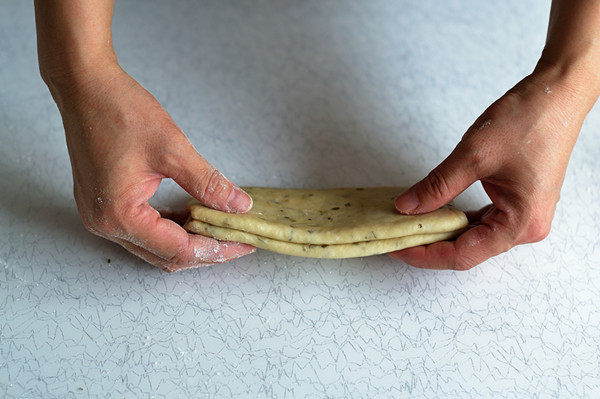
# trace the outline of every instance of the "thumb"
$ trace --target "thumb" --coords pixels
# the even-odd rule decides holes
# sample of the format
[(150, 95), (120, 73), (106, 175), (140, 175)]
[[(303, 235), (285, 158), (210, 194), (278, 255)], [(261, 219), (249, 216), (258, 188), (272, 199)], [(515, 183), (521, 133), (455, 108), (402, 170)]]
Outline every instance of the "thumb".
[(458, 145), (451, 154), (439, 165), (428, 174), (425, 178), (414, 185), (403, 193), (396, 199), (395, 204), (396, 209), (401, 213), (406, 214), (416, 214), (430, 212), (435, 210), (448, 203), (467, 188), (479, 178), (467, 155)]
[(222, 211), (236, 213), (245, 213), (251, 209), (253, 202), (251, 197), (239, 187), (230, 181), (220, 172), (200, 155), (188, 141), (188, 145), (179, 146), (179, 152), (169, 161), (165, 162), (167, 170), (163, 172), (174, 180), (185, 190), (204, 205)]

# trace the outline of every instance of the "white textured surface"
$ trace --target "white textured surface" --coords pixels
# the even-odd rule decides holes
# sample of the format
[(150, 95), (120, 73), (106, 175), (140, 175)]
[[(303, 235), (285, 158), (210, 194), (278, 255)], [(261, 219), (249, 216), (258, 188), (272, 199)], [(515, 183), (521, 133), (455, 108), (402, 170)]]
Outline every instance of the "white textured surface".
[[(600, 119), (596, 108), (588, 117), (570, 165), (550, 237), (540, 244), (519, 247), (468, 272), (419, 271), (384, 256), (340, 261), (294, 258), (263, 252), (224, 265), (170, 275), (149, 267), (117, 246), (86, 233), (77, 217), (60, 117), (36, 70), (32, 2), (5, 0), (0, 3), (0, 396), (7, 397), (330, 397), (482, 397), (598, 397), (600, 356), (600, 230), (599, 223)], [(448, 153), (478, 113), (531, 70), (543, 45), (549, 1), (353, 1), (344, 2), (220, 1), (121, 1), (117, 2), (114, 32), (120, 61), (130, 73), (155, 94), (203, 154), (238, 184), (311, 187), (409, 184), (424, 175)], [(156, 203), (179, 203), (184, 195), (174, 184), (165, 182)], [(457, 203), (464, 208), (481, 205), (486, 201), (479, 187), (469, 190)]]

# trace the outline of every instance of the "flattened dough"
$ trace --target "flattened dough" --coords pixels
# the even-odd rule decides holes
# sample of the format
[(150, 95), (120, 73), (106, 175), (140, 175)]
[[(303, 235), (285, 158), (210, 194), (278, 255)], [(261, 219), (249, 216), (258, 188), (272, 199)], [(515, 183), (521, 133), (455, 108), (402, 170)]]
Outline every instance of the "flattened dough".
[(405, 189), (397, 187), (314, 189), (288, 189), (243, 187), (254, 200), (253, 208), (246, 214), (231, 214), (204, 207), (193, 199), (189, 205), (191, 219), (184, 225), (188, 231), (220, 239), (247, 243), (265, 249), (291, 255), (324, 258), (343, 258), (373, 255), (448, 239), (458, 235), (468, 223), (465, 214), (449, 205), (428, 214), (412, 216), (398, 214), (394, 207), (394, 199)]
[(195, 220), (190, 220), (185, 226), (188, 231), (222, 240), (246, 243), (264, 249), (283, 254), (297, 256), (319, 258), (347, 258), (367, 256), (381, 254), (419, 245), (427, 244), (452, 238), (458, 234), (461, 230), (444, 233), (413, 235), (402, 237), (342, 244), (306, 244), (281, 241), (242, 231), (215, 226)]

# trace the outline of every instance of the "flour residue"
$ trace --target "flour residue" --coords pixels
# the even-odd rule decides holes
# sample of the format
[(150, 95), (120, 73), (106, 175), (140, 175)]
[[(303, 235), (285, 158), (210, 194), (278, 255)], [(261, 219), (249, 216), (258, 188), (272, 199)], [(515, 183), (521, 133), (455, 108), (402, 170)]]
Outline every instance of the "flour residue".
[(486, 119), (477, 129), (477, 131), (480, 131), (490, 126), (492, 121), (490, 120), (492, 119)]

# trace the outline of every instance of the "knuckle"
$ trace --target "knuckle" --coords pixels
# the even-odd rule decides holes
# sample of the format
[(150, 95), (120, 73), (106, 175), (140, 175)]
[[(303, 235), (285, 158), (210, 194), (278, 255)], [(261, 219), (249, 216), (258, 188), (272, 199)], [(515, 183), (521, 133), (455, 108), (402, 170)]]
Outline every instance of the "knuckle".
[(467, 168), (479, 174), (487, 172), (487, 166), (490, 162), (490, 158), (485, 141), (479, 138), (473, 137), (467, 137), (460, 142), (459, 147), (464, 156), (466, 162)]
[(81, 218), (84, 228), (89, 232), (96, 235), (99, 235), (99, 231), (95, 225), (93, 221), (93, 217), (89, 215), (82, 215)]
[(190, 150), (193, 150), (193, 147), (185, 135), (181, 132), (176, 130), (171, 127), (165, 127), (159, 130), (161, 130), (169, 133), (162, 135), (156, 143), (156, 152), (160, 154), (159, 158), (159, 162), (161, 169), (168, 173), (170, 177), (174, 179), (178, 178), (180, 174), (184, 172), (189, 161), (195, 154), (190, 155)]
[(187, 249), (188, 249), (188, 244), (182, 244), (176, 249), (175, 254), (170, 257), (166, 260), (170, 268), (174, 270), (179, 269), (183, 265), (187, 265), (189, 261), (189, 257)]
[(468, 163), (470, 169), (478, 172), (482, 172), (486, 170), (486, 165), (489, 159), (488, 155), (482, 147), (483, 146), (479, 146), (474, 148), (469, 152)]
[(111, 221), (118, 218), (115, 211), (113, 207), (107, 207), (109, 206), (94, 210), (94, 218), (99, 227), (110, 226)]
[(107, 212), (106, 211), (106, 207), (101, 206), (95, 201), (90, 210), (87, 206), (85, 209), (79, 209), (79, 214), (85, 229), (93, 234), (100, 236), (104, 234), (109, 234), (111, 231), (111, 225), (108, 220)]
[(94, 226), (100, 231), (110, 235), (114, 235), (119, 232), (125, 220), (128, 220), (127, 216), (122, 207), (114, 203), (107, 204), (105, 205), (96, 203), (91, 216)]
[(226, 199), (230, 193), (231, 189), (231, 185), (226, 183), (227, 182), (223, 175), (215, 168), (209, 168), (204, 172), (200, 178), (200, 185), (201, 189), (199, 194), (202, 199)]
[(430, 198), (439, 199), (443, 199), (449, 190), (448, 184), (443, 174), (437, 168), (432, 170), (426, 178), (422, 182), (421, 189), (420, 191)]
[(491, 234), (501, 232), (505, 237), (505, 247), (503, 251), (508, 250), (518, 242), (519, 235), (522, 228), (522, 219), (519, 213), (514, 209), (508, 207), (501, 210), (496, 208), (482, 217), (481, 222), (489, 226)]
[(86, 204), (86, 202), (80, 194), (79, 186), (76, 183), (74, 186), (74, 195), (78, 213), (85, 229), (89, 232), (95, 235), (100, 235), (100, 232), (95, 222), (94, 212), (94, 208), (90, 209)]
[(94, 224), (98, 231), (106, 234), (113, 235), (117, 230), (115, 225), (112, 220), (104, 214), (94, 215)]
[(215, 187), (219, 185), (219, 180), (221, 179), (221, 175), (219, 171), (218, 170), (213, 168), (209, 168), (204, 175), (204, 182), (207, 187)]
[(134, 221), (145, 222), (144, 218), (146, 217), (155, 216), (152, 214), (148, 214), (144, 217), (143, 207), (140, 205), (123, 205), (119, 206), (116, 206), (110, 209), (110, 215), (114, 220), (123, 221)]
[(545, 239), (549, 235), (551, 228), (551, 223), (546, 220), (546, 218), (540, 217), (534, 217), (528, 224), (526, 231), (526, 240), (529, 242), (539, 242)]
[(499, 107), (506, 107), (510, 110), (518, 107), (523, 99), (522, 91), (521, 86), (528, 84), (525, 80), (521, 82), (507, 91), (501, 98), (497, 103)]
[[(165, 134), (157, 141), (158, 149), (161, 155), (161, 162), (165, 165), (167, 170), (174, 171), (178, 170), (189, 161), (190, 155), (189, 156), (190, 142), (181, 132), (181, 135), (177, 134)], [(170, 129), (162, 129), (166, 131)]]
[(169, 147), (162, 147), (165, 148), (161, 150), (160, 165), (161, 168), (168, 173), (170, 172), (170, 177), (174, 179), (178, 179), (179, 175), (178, 174), (182, 160), (181, 155), (176, 151), (170, 150)]
[(453, 270), (460, 271), (467, 271), (471, 269), (477, 265), (477, 262), (476, 262), (468, 257), (463, 255), (456, 258), (453, 263), (452, 268)]

